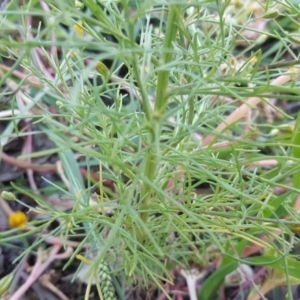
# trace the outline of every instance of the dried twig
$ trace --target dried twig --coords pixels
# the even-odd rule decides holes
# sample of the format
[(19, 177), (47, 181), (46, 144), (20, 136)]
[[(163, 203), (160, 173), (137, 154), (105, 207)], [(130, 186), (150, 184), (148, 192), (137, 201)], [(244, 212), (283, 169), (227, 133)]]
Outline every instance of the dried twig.
[(22, 297), (25, 293), (36, 281), (50, 265), (50, 264), (56, 260), (66, 259), (70, 257), (73, 253), (73, 249), (70, 247), (67, 248), (65, 252), (61, 253), (57, 253), (61, 250), (62, 244), (55, 244), (52, 248), (47, 258), (45, 258), (45, 254), (43, 250), (38, 251), (38, 255), (37, 260), (33, 268), (32, 269), (31, 273), (26, 282), (14, 293), (10, 299), (11, 300), (18, 300), (22, 298)]
[[(262, 97), (251, 97), (247, 99), (247, 101), (230, 114), (222, 123), (218, 125), (215, 131), (220, 133), (220, 132), (224, 131), (227, 127), (241, 119), (246, 115), (247, 115), (249, 111), (262, 101)], [(290, 74), (293, 72), (294, 73), (299, 72), (299, 69), (296, 68), (291, 71), (289, 71), (285, 74), (278, 77), (272, 81), (271, 80), (270, 86), (275, 86), (282, 85), (292, 80), (294, 74)], [(207, 136), (203, 141), (203, 146), (207, 146), (212, 143), (212, 142), (215, 138), (215, 134), (214, 134)], [(266, 95), (270, 94), (271, 93), (266, 93)]]

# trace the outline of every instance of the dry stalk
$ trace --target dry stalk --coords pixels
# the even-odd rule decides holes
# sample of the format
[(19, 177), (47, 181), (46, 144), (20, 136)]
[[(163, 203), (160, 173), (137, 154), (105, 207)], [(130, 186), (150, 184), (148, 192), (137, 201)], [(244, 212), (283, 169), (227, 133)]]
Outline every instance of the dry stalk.
[(73, 253), (73, 249), (70, 247), (67, 248), (65, 252), (59, 254), (58, 251), (59, 252), (62, 246), (62, 244), (55, 244), (52, 248), (47, 258), (45, 259), (45, 255), (44, 251), (38, 251), (38, 255), (37, 260), (28, 278), (24, 284), (14, 293), (10, 299), (11, 300), (17, 300), (21, 299), (26, 292), (38, 279), (45, 271), (50, 265), (50, 264), (56, 260), (66, 259), (70, 257)]
[[(215, 132), (219, 133), (223, 131), (232, 124), (238, 121), (244, 117), (250, 112), (252, 108), (256, 107), (258, 103), (262, 101), (262, 97), (251, 97), (247, 99), (247, 101), (230, 114), (223, 122), (219, 124), (215, 130)], [(293, 79), (293, 75), (297, 72), (299, 72), (299, 69), (293, 68), (291, 70), (271, 81), (270, 86), (275, 86), (282, 85), (292, 80)], [(205, 147), (211, 144), (215, 138), (214, 134), (208, 136), (203, 140), (202, 145)], [(271, 93), (267, 93), (264, 95), (268, 95)]]

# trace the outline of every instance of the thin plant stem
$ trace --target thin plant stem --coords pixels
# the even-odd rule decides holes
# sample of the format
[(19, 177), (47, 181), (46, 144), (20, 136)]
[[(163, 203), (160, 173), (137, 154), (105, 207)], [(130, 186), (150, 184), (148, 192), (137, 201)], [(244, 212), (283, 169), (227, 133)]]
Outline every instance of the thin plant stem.
[(179, 9), (179, 5), (170, 5), (166, 31), (165, 36), (162, 55), (162, 68), (164, 69), (158, 71), (157, 84), (155, 104), (154, 111), (154, 118), (161, 118), (164, 114), (167, 104), (168, 100), (167, 95), (167, 89), (169, 82), (170, 70), (163, 68), (163, 64), (168, 64), (172, 60), (173, 54), (173, 43), (176, 36), (177, 29), (176, 24), (176, 18), (180, 18)]
[[(151, 138), (145, 164), (145, 176), (151, 181), (153, 181), (156, 172), (157, 164), (157, 153), (159, 146), (159, 141), (161, 129), (160, 120), (164, 114), (167, 104), (167, 99), (166, 95), (169, 82), (170, 71), (167, 69), (163, 69), (158, 71), (156, 95), (154, 110), (153, 115), (149, 129)], [(162, 67), (167, 64), (172, 60), (173, 52), (173, 48), (172, 44), (176, 36), (176, 20), (179, 16), (179, 7), (176, 5), (170, 5), (165, 36), (165, 41), (163, 46), (162, 63), (161, 62)], [(151, 197), (151, 188), (148, 183), (144, 182), (141, 191), (141, 202), (140, 209), (143, 210), (147, 209), (148, 202)], [(140, 216), (143, 221), (146, 222), (148, 214), (146, 213), (141, 213)]]

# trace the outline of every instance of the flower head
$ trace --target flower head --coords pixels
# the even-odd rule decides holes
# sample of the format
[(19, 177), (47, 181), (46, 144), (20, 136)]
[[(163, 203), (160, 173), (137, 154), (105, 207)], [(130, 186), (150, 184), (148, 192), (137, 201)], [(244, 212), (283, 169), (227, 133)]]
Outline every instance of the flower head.
[(21, 229), (25, 228), (26, 222), (27, 222), (27, 218), (26, 214), (21, 211), (17, 211), (8, 216), (8, 225), (12, 228), (17, 228)]

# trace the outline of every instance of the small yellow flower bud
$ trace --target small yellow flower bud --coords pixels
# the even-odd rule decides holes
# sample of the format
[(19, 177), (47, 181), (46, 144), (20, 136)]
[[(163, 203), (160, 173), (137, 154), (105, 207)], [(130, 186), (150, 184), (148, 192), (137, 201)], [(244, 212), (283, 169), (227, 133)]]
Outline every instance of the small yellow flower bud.
[(235, 58), (234, 57), (230, 57), (229, 62), (231, 66), (231, 67), (235, 67), (237, 64), (237, 62)]
[(269, 134), (271, 136), (277, 136), (278, 135), (280, 131), (276, 128), (275, 128), (271, 130)]
[(9, 274), (3, 277), (0, 281), (0, 296), (3, 296), (8, 290), (9, 289), (12, 282), (14, 278), (14, 274), (12, 273)]
[(233, 2), (233, 4), (235, 8), (236, 9), (240, 9), (243, 5), (240, 0), (237, 0)]
[(99, 73), (99, 74), (105, 76), (103, 77), (107, 77), (109, 75), (109, 71), (105, 64), (104, 64), (101, 62), (97, 62), (95, 67), (96, 69)]
[(73, 228), (73, 224), (70, 222), (67, 223), (67, 228), (68, 230), (72, 230)]
[(65, 105), (60, 101), (56, 101), (56, 105), (60, 108), (61, 108)]
[(258, 60), (257, 56), (252, 56), (250, 60), (249, 61), (250, 63), (255, 64)]
[(68, 54), (71, 59), (76, 59), (76, 54), (75, 50), (71, 49), (73, 50), (70, 50)]
[(4, 200), (11, 201), (16, 200), (16, 198), (14, 194), (10, 192), (4, 191), (2, 191), (1, 196)]
[(292, 229), (293, 232), (296, 233), (300, 233), (300, 226), (294, 226)]
[(154, 111), (152, 115), (153, 120), (157, 121), (160, 120), (161, 116), (161, 113), (157, 111)]
[(81, 1), (75, 0), (75, 8), (82, 9), (84, 8), (84, 5)]
[(82, 24), (83, 26), (82, 21), (78, 21), (75, 25), (74, 28), (75, 32), (80, 35), (84, 35), (84, 30), (82, 26)]
[(12, 228), (17, 228), (21, 229), (25, 228), (25, 227), (27, 220), (27, 216), (21, 211), (17, 211), (8, 216), (8, 225)]

